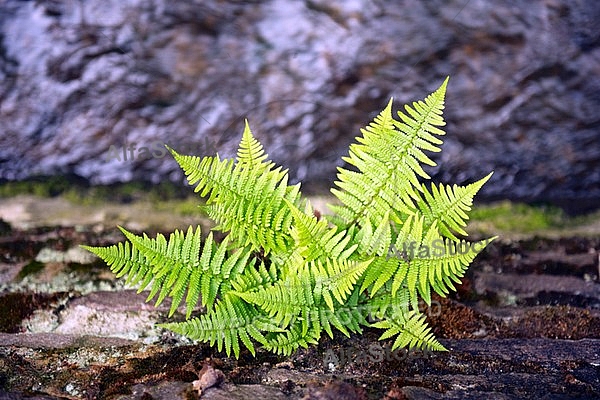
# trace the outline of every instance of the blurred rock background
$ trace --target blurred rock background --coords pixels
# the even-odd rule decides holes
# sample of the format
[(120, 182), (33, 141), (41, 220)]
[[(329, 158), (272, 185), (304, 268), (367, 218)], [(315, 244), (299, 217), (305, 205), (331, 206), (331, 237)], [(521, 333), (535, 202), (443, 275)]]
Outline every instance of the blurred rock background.
[[(479, 198), (551, 203), (576, 213), (598, 208), (600, 197), (600, 3), (596, 0), (511, 0), (344, 1), (340, 0), (270, 1), (96, 0), (0, 1), (0, 180), (15, 180), (42, 175), (76, 175), (94, 184), (133, 181), (182, 180), (182, 175), (174, 161), (153, 147), (164, 142), (181, 152), (233, 156), (242, 131), (245, 117), (274, 160), (290, 169), (292, 177), (320, 189), (335, 179), (335, 167), (354, 137), (394, 96), (396, 106), (425, 97), (451, 75), (447, 96), (445, 144), (436, 168), (430, 170), (436, 181), (465, 184), (480, 178), (492, 170), (496, 171)], [(144, 160), (142, 146), (155, 153)]]

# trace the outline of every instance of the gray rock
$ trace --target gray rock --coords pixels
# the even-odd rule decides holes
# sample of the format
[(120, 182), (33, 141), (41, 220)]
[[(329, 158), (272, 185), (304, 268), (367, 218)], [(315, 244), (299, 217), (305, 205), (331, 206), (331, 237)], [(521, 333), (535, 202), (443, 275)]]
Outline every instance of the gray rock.
[(436, 181), (466, 183), (496, 171), (482, 192), (484, 198), (550, 202), (578, 212), (599, 206), (600, 195), (600, 113), (600, 70), (598, 61), (600, 40), (600, 3), (594, 0), (529, 2), (464, 0), (412, 2), (322, 0), (253, 2), (221, 1), (28, 1), (6, 0), (0, 6), (0, 179), (21, 179), (32, 175), (74, 173), (96, 184), (135, 180), (182, 179), (177, 166), (160, 147), (164, 142), (184, 153), (234, 155), (245, 117), (274, 160), (290, 168), (293, 178), (315, 183), (333, 180), (338, 160), (360, 128), (384, 107), (390, 95), (395, 98), (395, 106), (424, 97), (450, 75), (446, 115), (448, 136), (437, 167), (431, 170)]

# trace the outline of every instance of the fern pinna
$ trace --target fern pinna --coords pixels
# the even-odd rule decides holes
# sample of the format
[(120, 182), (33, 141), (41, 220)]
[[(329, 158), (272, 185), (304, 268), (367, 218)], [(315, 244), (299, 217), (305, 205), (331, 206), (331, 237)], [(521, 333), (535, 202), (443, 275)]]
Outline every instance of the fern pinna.
[[(364, 129), (344, 159), (351, 169), (339, 168), (334, 194), (340, 202), (330, 207), (334, 214), (316, 218), (309, 202), (301, 196), (299, 184), (289, 186), (287, 171), (271, 162), (246, 123), (236, 160), (182, 155), (169, 149), (200, 196), (206, 198), (205, 211), (218, 224), (214, 229), (228, 234), (220, 244), (215, 242), (211, 232), (203, 243), (199, 228), (173, 232), (169, 238), (138, 236), (121, 228), (128, 241), (107, 247), (83, 247), (102, 258), (118, 277), (127, 276), (127, 283), (139, 285), (139, 291), (151, 289), (147, 301), (156, 298), (157, 306), (167, 297), (172, 298), (170, 317), (184, 300), (186, 307), (186, 321), (161, 324), (166, 328), (196, 340), (205, 341), (239, 357), (241, 343), (254, 355), (257, 342), (267, 350), (287, 355), (302, 347), (317, 343), (323, 331), (332, 337), (334, 329), (348, 336), (367, 326), (384, 329), (381, 340), (396, 337), (392, 347), (414, 347), (422, 349), (445, 350), (433, 335), (418, 307), (419, 299), (430, 305), (432, 290), (442, 296), (453, 290), (474, 258), (492, 238), (471, 244), (461, 239), (474, 196), (491, 175), (465, 186), (425, 185), (420, 180), (430, 180), (422, 165), (436, 165), (425, 152), (440, 152), (446, 80), (434, 93), (399, 112), (397, 119), (392, 116), (392, 102)], [(207, 309), (205, 313), (191, 318), (198, 301)]]

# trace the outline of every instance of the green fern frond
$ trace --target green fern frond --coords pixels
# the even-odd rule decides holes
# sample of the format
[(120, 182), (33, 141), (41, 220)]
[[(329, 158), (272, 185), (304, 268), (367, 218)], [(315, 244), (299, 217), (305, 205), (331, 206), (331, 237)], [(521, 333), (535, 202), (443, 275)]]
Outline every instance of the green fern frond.
[[(333, 325), (348, 336), (348, 332), (335, 313), (342, 306), (347, 304), (348, 297), (352, 292), (357, 281), (370, 262), (346, 262), (348, 261), (322, 263), (318, 261), (313, 261), (294, 273), (288, 274), (286, 280), (277, 282), (271, 286), (248, 292), (231, 292), (245, 301), (258, 307), (279, 326), (287, 327), (297, 319), (311, 317), (317, 321), (323, 321), (325, 330), (331, 335), (329, 325)], [(352, 324), (351, 330), (356, 330), (355, 317), (346, 320)], [(326, 306), (331, 313), (325, 313)], [(332, 301), (335, 297), (337, 305)]]
[(264, 162), (265, 156), (261, 145), (255, 140), (247, 125), (238, 154), (238, 162), (234, 164), (232, 160), (221, 161), (218, 157), (198, 157), (181, 155), (170, 148), (173, 155), (184, 171), (190, 185), (196, 185), (195, 191), (203, 197), (208, 196), (205, 209), (208, 215), (218, 223), (216, 229), (230, 232), (231, 238), (242, 246), (251, 245), (254, 250), (263, 249), (267, 254), (272, 251), (279, 252), (286, 252), (293, 242), (289, 232), (293, 219), (290, 211), (284, 200), (300, 206), (299, 185), (287, 186), (288, 172), (270, 162)]
[(160, 305), (168, 295), (172, 300), (169, 317), (175, 312), (187, 291), (186, 302), (186, 314), (188, 318), (202, 295), (202, 305), (211, 308), (222, 284), (227, 281), (231, 274), (236, 275), (241, 273), (245, 267), (251, 254), (248, 250), (240, 250), (226, 257), (228, 243), (227, 238), (218, 246), (214, 243), (211, 232), (202, 248), (200, 226), (194, 232), (191, 225), (185, 234), (180, 229), (172, 233), (168, 240), (160, 233), (155, 240), (145, 236), (137, 236), (120, 227), (123, 233), (131, 243), (120, 244), (106, 248), (83, 246), (88, 250), (102, 258), (118, 276), (129, 275), (128, 284), (136, 284), (142, 281), (138, 293), (142, 291), (152, 283), (150, 293), (145, 301), (149, 301), (158, 295), (155, 305)]
[(458, 240), (453, 231), (463, 236), (467, 236), (467, 232), (463, 231), (469, 216), (466, 214), (470, 211), (473, 203), (473, 198), (483, 185), (488, 181), (492, 174), (492, 172), (485, 177), (474, 183), (464, 186), (452, 185), (454, 186), (445, 186), (440, 183), (439, 188), (432, 184), (430, 193), (424, 185), (422, 185), (422, 193), (417, 203), (418, 210), (425, 216), (425, 225), (429, 226), (436, 221), (439, 222), (438, 226), (442, 234), (446, 237), (453, 240)]
[(391, 289), (390, 284), (386, 284), (376, 295), (372, 295), (368, 300), (364, 302), (367, 306), (368, 316), (371, 319), (381, 320), (390, 315), (395, 315), (399, 313), (405, 315), (410, 311), (411, 307), (407, 290), (398, 292), (394, 295), (391, 294)]
[(284, 332), (269, 334), (267, 341), (264, 345), (265, 349), (277, 354), (288, 356), (301, 347), (306, 348), (311, 344), (317, 344), (320, 337), (320, 332), (313, 330), (307, 330), (303, 329), (303, 323), (300, 321), (293, 325)]
[(258, 268), (246, 268), (242, 274), (238, 275), (235, 279), (231, 281), (232, 291), (239, 292), (250, 292), (265, 288), (277, 282), (279, 278), (277, 268), (276, 270), (275, 266), (272, 262), (268, 270), (263, 262), (261, 262)]
[(382, 287), (397, 273), (398, 269), (404, 261), (394, 257), (376, 257), (370, 265), (364, 275), (364, 279), (361, 286), (361, 290), (367, 290), (372, 285), (369, 291), (371, 296), (375, 295), (381, 287)]
[(262, 144), (253, 137), (247, 120), (245, 120), (245, 126), (244, 130), (237, 154), (237, 163), (250, 170), (258, 171), (271, 170), (274, 166), (273, 162), (268, 161), (268, 155), (265, 154)]
[(309, 310), (317, 306), (313, 292), (310, 283), (304, 285), (302, 277), (295, 275), (288, 275), (285, 281), (278, 281), (274, 284), (256, 291), (246, 292), (232, 292), (232, 295), (238, 296), (246, 302), (257, 306), (270, 318), (277, 324), (283, 326), (287, 326), (305, 310)]
[[(335, 215), (316, 217), (309, 202), (301, 197), (300, 185), (288, 185), (288, 172), (269, 160), (262, 145), (252, 134), (247, 120), (235, 159), (181, 155), (169, 148), (197, 193), (206, 199), (205, 212), (217, 223), (215, 229), (226, 233), (225, 239), (217, 245), (211, 232), (202, 244), (200, 228), (174, 232), (167, 238), (160, 234), (153, 238), (135, 235), (121, 228), (128, 241), (107, 247), (82, 246), (105, 260), (117, 277), (125, 277), (127, 283), (138, 285), (140, 291), (151, 288), (147, 301), (156, 298), (156, 305), (171, 296), (170, 317), (185, 299), (186, 321), (159, 325), (175, 332), (212, 345), (238, 358), (243, 345), (254, 355), (256, 343), (275, 353), (288, 355), (299, 348), (317, 343), (323, 331), (333, 338), (334, 328), (344, 334), (361, 333), (364, 325), (384, 329), (381, 340), (396, 337), (393, 346), (446, 350), (434, 337), (418, 307), (421, 300), (430, 305), (432, 291), (444, 296), (453, 290), (474, 258), (493, 238), (473, 243), (461, 240), (474, 196), (491, 175), (466, 186), (426, 185), (420, 181), (430, 179), (423, 167), (436, 165), (426, 153), (440, 151), (447, 78), (435, 92), (392, 116), (392, 100), (362, 131), (344, 159), (351, 169), (338, 168), (336, 186), (332, 191), (342, 204), (330, 207)], [(206, 307), (205, 313), (190, 320), (192, 311), (200, 303)]]
[(395, 336), (397, 336), (392, 346), (392, 351), (399, 347), (416, 348), (425, 350), (448, 351), (445, 347), (436, 340), (425, 320), (425, 316), (414, 310), (411, 310), (406, 313), (397, 313), (392, 317), (383, 320), (373, 324), (372, 327), (378, 328), (387, 330), (380, 336), (379, 340), (383, 340)]
[(161, 324), (159, 326), (185, 336), (193, 340), (209, 342), (212, 347), (215, 343), (219, 352), (224, 348), (228, 356), (233, 348), (234, 355), (238, 358), (240, 350), (240, 340), (255, 356), (255, 349), (251, 338), (264, 345), (268, 344), (266, 339), (262, 332), (278, 332), (282, 331), (277, 325), (257, 312), (256, 308), (234, 296), (226, 295), (216, 306), (212, 311), (207, 314), (182, 322)]
[(353, 290), (354, 286), (372, 261), (372, 259), (364, 261), (356, 262), (329, 260), (324, 264), (319, 261), (312, 262), (306, 266), (311, 272), (316, 283), (315, 292), (320, 292), (325, 302), (331, 311), (335, 309), (331, 294), (335, 298), (340, 305), (344, 305), (346, 300)]
[[(126, 277), (126, 285), (140, 285), (138, 293), (142, 292), (153, 280), (153, 266), (149, 263), (144, 255), (136, 248), (131, 246), (130, 242), (126, 242), (106, 247), (97, 247), (81, 245), (82, 248), (91, 252), (103, 260), (110, 268), (117, 278)], [(160, 286), (161, 282), (159, 278), (154, 284)]]
[(420, 164), (432, 166), (437, 165), (422, 150), (437, 152), (442, 141), (435, 136), (445, 134), (438, 126), (446, 125), (441, 116), (444, 105), (444, 99), (448, 78), (440, 87), (423, 101), (414, 102), (412, 107), (405, 105), (406, 113), (398, 112), (401, 121), (394, 120), (391, 115), (392, 100), (367, 128), (361, 130), (364, 136), (357, 138), (358, 143), (350, 145), (349, 156), (342, 159), (359, 170), (359, 172), (338, 168), (338, 180), (335, 184), (342, 190), (332, 189), (333, 194), (342, 202), (343, 206), (329, 206), (332, 210), (348, 224), (356, 222), (363, 224), (368, 221), (376, 225), (390, 209), (402, 214), (410, 214), (414, 200), (418, 199), (416, 192), (422, 190), (417, 176), (430, 179)]
[(392, 234), (389, 211), (384, 214), (374, 232), (370, 222), (365, 221), (365, 223), (357, 233), (354, 239), (358, 244), (358, 253), (364, 255), (383, 256), (389, 253), (392, 239)]
[(455, 291), (456, 289), (451, 281), (460, 284), (461, 282), (459, 278), (463, 277), (469, 265), (474, 259), (495, 237), (475, 242), (468, 242), (464, 240), (456, 242), (438, 236), (436, 240), (444, 245), (439, 247), (444, 249), (441, 256), (434, 254), (427, 258), (417, 258), (415, 269), (419, 269), (419, 293), (426, 302), (430, 305), (429, 287), (433, 289), (440, 295), (444, 297), (449, 293), (449, 290)]
[[(291, 232), (293, 238), (303, 260), (306, 263), (319, 259), (328, 259), (335, 258), (340, 261), (348, 259), (355, 251), (358, 246), (357, 244), (349, 244), (351, 237), (345, 230), (339, 231), (335, 228), (329, 228), (327, 219), (318, 220), (314, 215), (301, 212), (300, 210), (286, 200), (294, 218), (295, 223)], [(310, 204), (308, 208), (310, 212)]]

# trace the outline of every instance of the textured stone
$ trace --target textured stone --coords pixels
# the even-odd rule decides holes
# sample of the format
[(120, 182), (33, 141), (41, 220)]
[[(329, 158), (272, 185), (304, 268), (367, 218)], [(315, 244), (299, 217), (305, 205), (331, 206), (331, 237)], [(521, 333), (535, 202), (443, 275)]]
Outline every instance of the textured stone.
[[(600, 118), (600, 3), (594, 0), (500, 1), (492, 3), (480, 0), (426, 1), (407, 0), (398, 2), (325, 0), (249, 2), (225, 1), (98, 1), (6, 1), (0, 7), (0, 179), (18, 179), (37, 174), (75, 173), (96, 184), (116, 181), (178, 179), (182, 176), (173, 160), (159, 149), (164, 142), (179, 150), (205, 154), (218, 149), (221, 156), (233, 156), (246, 118), (275, 161), (288, 166), (295, 180), (333, 181), (337, 161), (359, 129), (394, 96), (395, 106), (424, 97), (450, 75), (446, 115), (448, 136), (438, 167), (432, 170), (436, 181), (466, 183), (496, 171), (482, 192), (483, 197), (553, 202), (575, 212), (597, 207), (600, 196)], [(124, 161), (123, 149), (134, 144), (135, 148)]]

